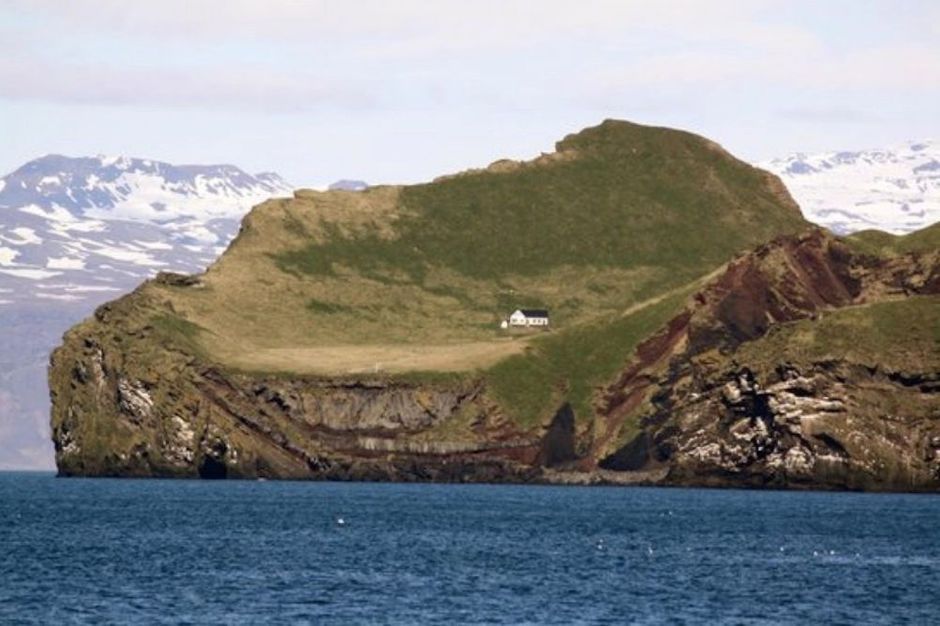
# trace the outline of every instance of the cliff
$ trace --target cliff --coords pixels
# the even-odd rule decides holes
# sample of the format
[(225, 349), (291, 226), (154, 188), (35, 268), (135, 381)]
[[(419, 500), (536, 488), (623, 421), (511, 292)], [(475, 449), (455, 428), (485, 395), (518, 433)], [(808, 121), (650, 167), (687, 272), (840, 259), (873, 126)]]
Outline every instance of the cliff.
[(884, 259), (855, 253), (849, 246), (819, 230), (803, 236), (779, 239), (731, 263), (724, 274), (692, 299), (689, 306), (669, 324), (660, 339), (654, 338), (617, 383), (607, 390), (604, 412), (613, 422), (624, 418), (641, 397), (649, 401), (639, 412), (638, 430), (629, 441), (598, 463), (603, 468), (625, 472), (663, 467), (669, 471), (664, 481), (673, 484), (835, 488), (881, 490), (936, 490), (940, 485), (940, 298), (940, 254), (936, 249)]
[[(838, 239), (807, 226), (778, 180), (733, 158), (714, 144), (690, 134), (609, 121), (559, 142), (557, 152), (529, 162), (506, 162), (414, 187), (373, 187), (361, 192), (300, 192), (294, 199), (272, 200), (251, 211), (230, 250), (203, 276), (162, 275), (71, 329), (51, 359), (52, 426), (60, 475), (483, 481), (605, 482), (887, 489), (937, 489), (940, 260), (932, 236), (893, 242)], [(538, 306), (552, 310), (552, 331), (507, 336), (497, 322), (515, 306)]]

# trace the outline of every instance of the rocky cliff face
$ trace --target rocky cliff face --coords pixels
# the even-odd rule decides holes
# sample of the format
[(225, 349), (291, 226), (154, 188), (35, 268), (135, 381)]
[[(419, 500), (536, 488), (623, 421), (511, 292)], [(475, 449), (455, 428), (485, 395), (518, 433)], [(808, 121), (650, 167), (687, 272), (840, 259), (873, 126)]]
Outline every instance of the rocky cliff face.
[[(693, 297), (662, 329), (640, 345), (617, 380), (597, 393), (595, 420), (577, 415), (564, 403), (547, 422), (526, 427), (491, 400), (484, 381), (474, 376), (429, 378), (274, 376), (230, 371), (216, 365), (185, 341), (187, 329), (158, 317), (135, 314), (167, 307), (145, 289), (99, 309), (93, 319), (73, 329), (52, 357), (53, 431), (59, 472), (64, 475), (173, 476), (216, 478), (249, 477), (469, 481), (645, 482), (676, 484), (924, 490), (940, 489), (940, 346), (918, 341), (916, 359), (901, 349), (854, 349), (880, 337), (865, 317), (874, 305), (900, 303), (930, 333), (939, 320), (940, 256), (936, 250), (885, 259), (861, 255), (820, 230), (800, 236), (786, 236), (740, 257)], [(858, 337), (847, 344), (825, 342), (845, 332)], [(860, 318), (858, 325), (844, 324), (842, 311)], [(807, 332), (820, 333), (809, 343), (800, 338)]]
[[(302, 478), (425, 480), (523, 480), (533, 478), (542, 441), (515, 428), (486, 402), (478, 383), (408, 383), (374, 379), (344, 380), (271, 378), (225, 372), (203, 364), (182, 353), (166, 352), (156, 367), (126, 353), (107, 335), (88, 334), (54, 353), (51, 370), (55, 381), (53, 430), (59, 471), (64, 475), (167, 476), (214, 478)], [(460, 438), (440, 433), (442, 426), (458, 421), (468, 426)], [(113, 311), (106, 309), (98, 311), (98, 320), (106, 319)], [(153, 329), (141, 328), (137, 333), (153, 333)]]
[[(608, 420), (623, 420), (643, 396), (649, 398), (649, 409), (638, 414), (640, 430), (630, 441), (599, 461), (600, 468), (625, 472), (663, 468), (669, 471), (663, 481), (678, 484), (912, 490), (940, 488), (940, 347), (936, 331), (940, 316), (940, 303), (934, 298), (908, 300), (916, 294), (940, 294), (940, 262), (936, 251), (884, 260), (857, 255), (842, 243), (818, 231), (802, 237), (781, 239), (733, 262), (719, 279), (696, 295), (690, 307), (672, 321), (668, 330), (642, 347), (632, 368), (607, 392), (604, 412)], [(901, 329), (902, 341), (877, 336), (880, 329), (871, 325), (875, 301), (887, 315), (909, 314), (913, 305), (919, 312), (911, 319), (922, 328)], [(908, 334), (922, 331), (927, 341), (911, 348)]]
[[(760, 377), (744, 366), (726, 372), (672, 405), (671, 431), (655, 427), (649, 435), (672, 462), (671, 481), (682, 483), (722, 484), (730, 481), (748, 485), (826, 487), (856, 489), (936, 489), (940, 483), (940, 394), (940, 379), (936, 371), (909, 373), (888, 371), (843, 360), (831, 360), (798, 367), (782, 363), (771, 375)], [(883, 400), (888, 398), (890, 403), (909, 408), (901, 412), (886, 412)]]

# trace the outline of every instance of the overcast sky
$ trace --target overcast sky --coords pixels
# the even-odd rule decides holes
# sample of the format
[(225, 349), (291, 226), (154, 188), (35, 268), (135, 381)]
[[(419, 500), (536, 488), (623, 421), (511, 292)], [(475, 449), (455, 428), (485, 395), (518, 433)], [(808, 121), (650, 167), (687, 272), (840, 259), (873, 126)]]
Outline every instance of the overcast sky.
[(934, 1), (642, 1), (464, 0), (393, 1), (95, 0), (84, 1), (0, 0), (0, 139), (0, 172), (5, 173), (42, 154), (124, 154), (184, 163), (228, 162), (252, 171), (275, 170), (297, 185), (320, 185), (343, 177), (378, 182), (413, 182), (506, 157), (530, 157), (552, 149), (555, 139), (609, 117), (684, 128), (709, 136), (743, 158), (755, 161), (791, 152), (870, 147), (940, 136), (940, 2)]

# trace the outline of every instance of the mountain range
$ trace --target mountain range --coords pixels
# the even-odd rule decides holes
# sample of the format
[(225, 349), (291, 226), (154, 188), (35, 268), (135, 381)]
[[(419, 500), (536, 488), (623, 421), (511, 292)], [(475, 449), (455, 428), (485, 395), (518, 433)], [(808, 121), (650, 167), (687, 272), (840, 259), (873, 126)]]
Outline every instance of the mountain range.
[(799, 153), (757, 164), (780, 176), (808, 219), (842, 235), (867, 229), (876, 229), (895, 234), (909, 233), (940, 221), (940, 144), (934, 141), (913, 141), (892, 148), (860, 151), (842, 151), (813, 154)]
[(223, 250), (246, 210), (269, 197), (291, 193), (291, 186), (274, 173), (250, 175), (231, 165), (177, 166), (156, 161), (122, 157), (71, 158), (51, 154), (28, 163), (0, 180), (0, 284), (4, 305), (41, 300), (77, 301), (89, 298), (91, 293), (123, 291), (162, 268), (193, 272), (207, 265)]

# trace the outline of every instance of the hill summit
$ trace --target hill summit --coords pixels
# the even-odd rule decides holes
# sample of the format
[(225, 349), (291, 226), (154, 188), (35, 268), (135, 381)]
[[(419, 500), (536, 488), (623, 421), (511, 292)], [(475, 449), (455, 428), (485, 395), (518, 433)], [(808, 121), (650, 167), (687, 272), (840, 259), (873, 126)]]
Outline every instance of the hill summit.
[[(689, 133), (609, 121), (559, 141), (556, 152), (528, 162), (499, 161), (486, 169), (462, 173), (422, 185), (373, 187), (357, 194), (299, 191), (293, 199), (265, 202), (248, 215), (234, 244), (201, 280), (207, 289), (174, 303), (176, 310), (220, 339), (212, 351), (233, 365), (341, 373), (322, 360), (291, 359), (276, 364), (273, 350), (352, 344), (431, 344), (493, 341), (498, 320), (520, 306), (548, 308), (562, 328), (614, 313), (702, 276), (742, 250), (784, 232), (793, 232), (806, 226), (796, 206), (774, 177), (731, 157), (715, 144)], [(233, 332), (240, 344), (237, 354), (225, 349)]]

